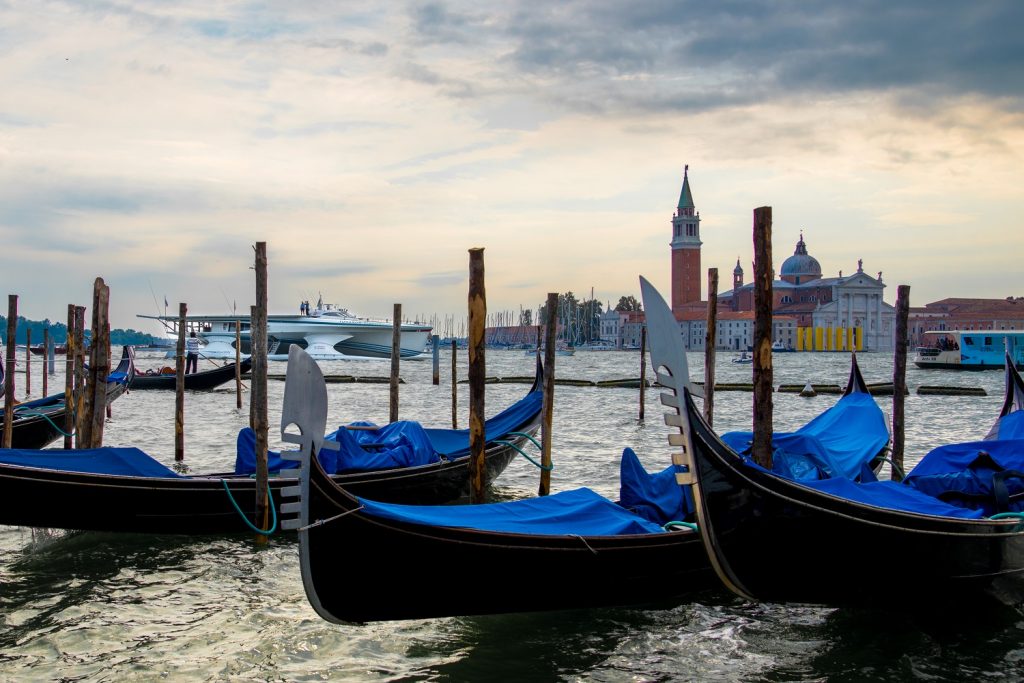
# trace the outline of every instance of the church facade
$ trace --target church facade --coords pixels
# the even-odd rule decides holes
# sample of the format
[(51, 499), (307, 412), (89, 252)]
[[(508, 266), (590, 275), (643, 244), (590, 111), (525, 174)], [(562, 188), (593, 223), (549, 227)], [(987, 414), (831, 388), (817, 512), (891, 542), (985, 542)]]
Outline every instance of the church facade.
[[(875, 278), (864, 271), (861, 259), (854, 274), (846, 276), (840, 270), (837, 277), (823, 277), (819, 261), (809, 254), (802, 232), (793, 254), (782, 263), (779, 279), (773, 281), (773, 314), (793, 317), (796, 321), (796, 350), (849, 350), (894, 351), (895, 309), (883, 300), (885, 285), (880, 271)], [(733, 289), (719, 295), (719, 306), (734, 311), (753, 311), (753, 284), (743, 284), (743, 270), (738, 259), (733, 272)]]

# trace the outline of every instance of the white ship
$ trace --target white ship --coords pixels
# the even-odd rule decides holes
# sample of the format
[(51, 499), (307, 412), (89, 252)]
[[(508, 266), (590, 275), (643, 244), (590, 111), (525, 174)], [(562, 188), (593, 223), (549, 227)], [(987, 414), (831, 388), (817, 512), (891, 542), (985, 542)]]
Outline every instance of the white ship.
[[(342, 308), (329, 304), (320, 303), (308, 314), (286, 315), (267, 315), (268, 359), (273, 360), (287, 360), (289, 346), (297, 344), (316, 360), (391, 359), (393, 326), (390, 320), (376, 320), (357, 316)], [(187, 331), (194, 331), (204, 344), (201, 353), (206, 358), (235, 359), (236, 326), (240, 329), (241, 354), (250, 354), (251, 328), (250, 316), (228, 315), (199, 315), (186, 317)], [(402, 323), (400, 335), (400, 356), (402, 360), (426, 357), (425, 349), (433, 327), (429, 325), (414, 323)], [(160, 316), (138, 315), (137, 317), (159, 320), (170, 334), (177, 336), (177, 316)]]

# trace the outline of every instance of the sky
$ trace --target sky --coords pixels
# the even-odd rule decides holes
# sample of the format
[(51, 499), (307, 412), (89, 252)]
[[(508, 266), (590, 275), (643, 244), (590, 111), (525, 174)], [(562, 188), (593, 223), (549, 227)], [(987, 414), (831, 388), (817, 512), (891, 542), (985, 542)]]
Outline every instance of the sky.
[(882, 271), (890, 304), (900, 283), (910, 285), (912, 306), (951, 296), (988, 297), (1024, 296), (1024, 110), (1024, 3), (866, 0), (858, 3), (721, 0), (429, 2), (224, 2), (0, 0), (0, 233), (4, 290), (19, 295), (20, 316), (65, 321), (67, 303), (90, 305), (95, 277), (109, 284), (111, 326), (160, 332), (137, 314), (176, 313), (181, 301), (196, 315), (247, 311), (255, 301), (254, 243), (267, 242), (270, 313), (296, 313), (302, 299), (337, 303), (365, 316), (388, 317), (399, 302), (406, 318), (466, 316), (469, 248), (484, 247), (488, 311), (539, 307), (549, 292), (570, 292), (612, 303), (639, 292), (638, 275), (645, 275), (668, 296), (671, 224), (686, 164), (701, 223), (702, 268), (719, 267), (724, 289), (738, 258), (751, 279), (753, 209), (772, 206), (774, 268), (792, 253), (800, 232), (826, 274)]

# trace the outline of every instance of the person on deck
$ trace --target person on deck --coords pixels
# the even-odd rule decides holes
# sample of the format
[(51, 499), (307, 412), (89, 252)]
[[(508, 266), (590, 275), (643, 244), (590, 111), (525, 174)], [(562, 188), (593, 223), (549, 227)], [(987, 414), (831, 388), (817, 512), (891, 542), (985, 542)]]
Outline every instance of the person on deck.
[(197, 372), (198, 357), (199, 351), (199, 341), (194, 330), (186, 340), (186, 361), (185, 374)]

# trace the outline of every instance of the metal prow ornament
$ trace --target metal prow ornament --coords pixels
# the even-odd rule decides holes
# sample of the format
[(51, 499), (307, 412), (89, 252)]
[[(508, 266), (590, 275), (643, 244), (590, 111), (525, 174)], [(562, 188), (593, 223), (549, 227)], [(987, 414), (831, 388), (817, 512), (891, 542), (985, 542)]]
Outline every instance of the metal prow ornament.
[[(312, 577), (308, 575), (308, 540), (309, 528), (316, 523), (310, 519), (309, 500), (310, 479), (313, 460), (323, 447), (336, 451), (341, 447), (337, 442), (325, 440), (327, 412), (327, 389), (320, 367), (306, 352), (296, 345), (291, 345), (289, 351), (281, 424), (281, 437), (283, 441), (298, 446), (298, 450), (280, 452), (282, 459), (296, 461), (298, 468), (280, 471), (281, 477), (297, 477), (297, 485), (282, 487), (281, 498), (297, 498), (293, 502), (281, 503), (282, 529), (299, 531), (301, 573), (307, 597), (315, 611), (325, 619), (333, 620), (328, 611), (322, 607), (313, 587)], [(297, 517), (284, 520), (284, 516), (296, 513)], [(298, 434), (288, 430), (294, 426)]]
[(692, 395), (687, 359), (678, 324), (665, 300), (649, 281), (640, 276), (641, 292), (646, 315), (652, 362), (659, 384), (673, 393), (661, 393), (661, 403), (671, 409), (665, 413), (665, 425), (678, 428), (679, 432), (669, 434), (667, 443), (681, 450), (672, 454), (672, 462), (676, 469), (676, 481), (681, 486), (689, 486), (693, 497), (697, 526), (713, 568), (726, 587), (739, 595), (752, 599), (733, 579), (733, 575), (718, 560), (713, 531), (707, 523), (702, 492), (694, 462), (693, 439), (687, 403)]

